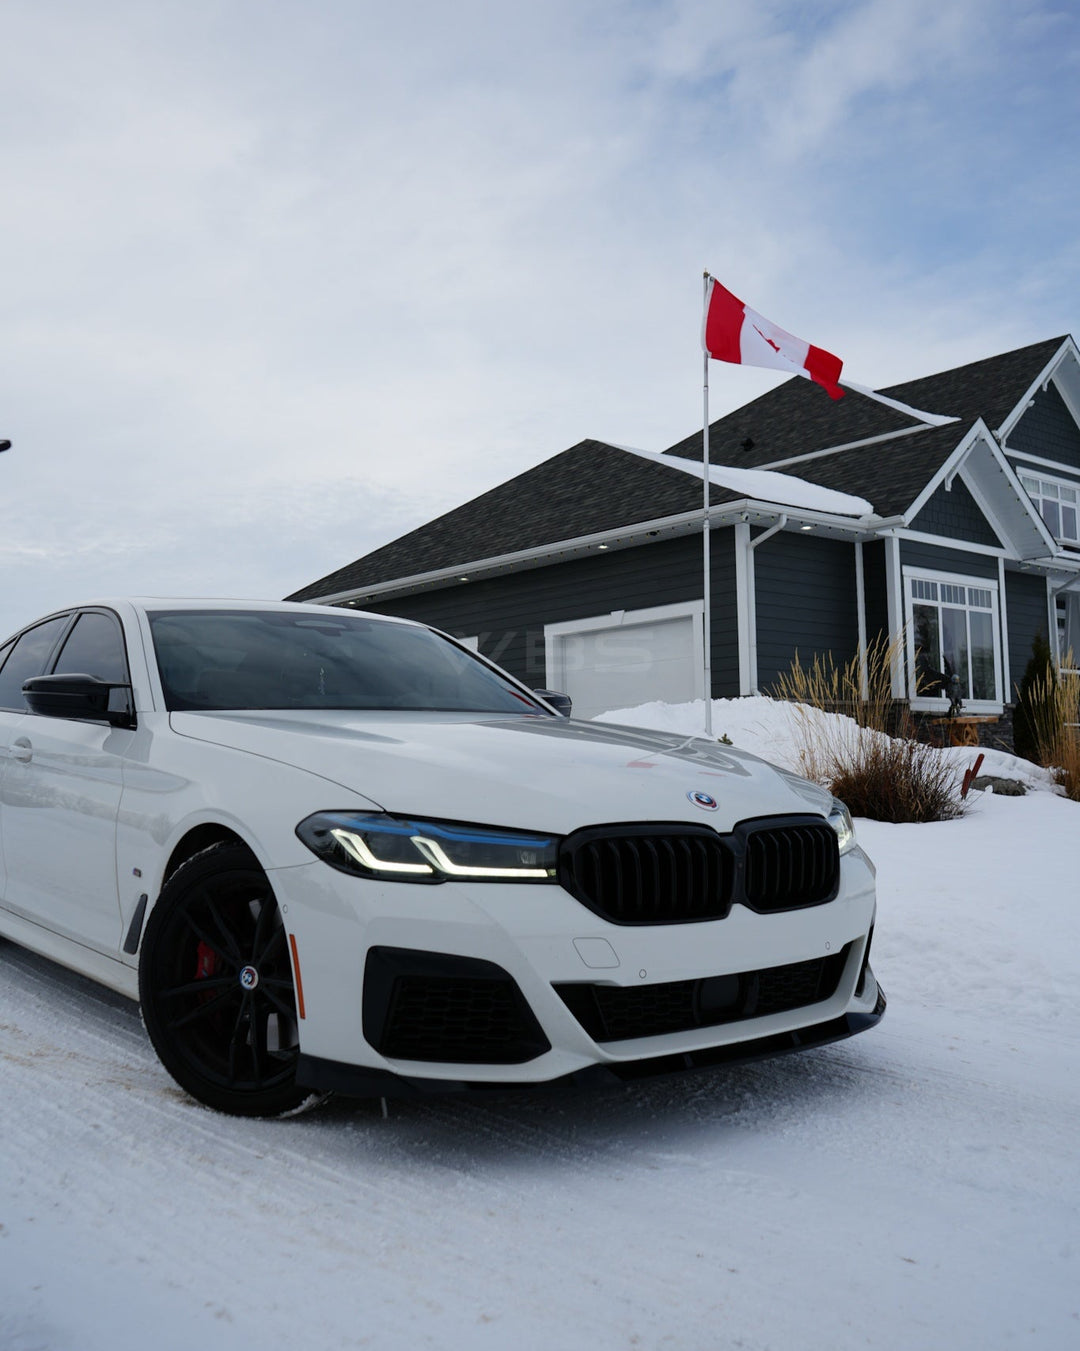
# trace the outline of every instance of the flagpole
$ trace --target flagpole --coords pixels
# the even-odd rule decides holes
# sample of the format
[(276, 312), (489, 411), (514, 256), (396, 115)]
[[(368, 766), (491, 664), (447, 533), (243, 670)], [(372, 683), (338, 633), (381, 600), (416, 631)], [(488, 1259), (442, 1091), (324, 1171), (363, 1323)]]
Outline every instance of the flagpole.
[[(704, 350), (703, 357), (703, 631), (703, 660), (706, 734), (712, 737), (711, 628), (711, 576), (709, 511), (710, 507), (709, 387), (709, 354)], [(707, 305), (710, 274), (706, 271), (704, 275), (704, 304)]]

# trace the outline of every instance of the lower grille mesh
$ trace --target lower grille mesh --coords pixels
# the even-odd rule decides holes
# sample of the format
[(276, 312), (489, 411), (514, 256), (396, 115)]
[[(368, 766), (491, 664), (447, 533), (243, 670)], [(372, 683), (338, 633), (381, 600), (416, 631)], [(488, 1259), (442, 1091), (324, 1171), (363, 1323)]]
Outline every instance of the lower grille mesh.
[(634, 987), (622, 987), (577, 983), (557, 983), (554, 988), (593, 1041), (607, 1042), (673, 1033), (792, 1011), (827, 1000), (835, 994), (850, 950), (850, 944), (837, 954), (782, 966), (723, 976)]
[(515, 980), (500, 966), (483, 960), (410, 949), (374, 947), (369, 950), (364, 979), (363, 1012), (365, 1037), (374, 1048), (390, 1059), (469, 1064), (515, 1064), (529, 1061), (550, 1049), (550, 1045)]

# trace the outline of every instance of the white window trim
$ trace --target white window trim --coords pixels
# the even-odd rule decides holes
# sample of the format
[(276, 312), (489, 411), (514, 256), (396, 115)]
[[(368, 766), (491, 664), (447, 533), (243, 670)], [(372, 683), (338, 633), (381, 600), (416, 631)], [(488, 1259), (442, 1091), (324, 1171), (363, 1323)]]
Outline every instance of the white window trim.
[(907, 643), (907, 694), (913, 711), (946, 712), (949, 701), (947, 696), (916, 696), (914, 689), (915, 655), (915, 632), (913, 610), (912, 581), (919, 580), (970, 587), (991, 592), (993, 597), (991, 611), (994, 652), (994, 683), (997, 696), (994, 700), (963, 699), (963, 712), (973, 714), (1000, 714), (1003, 710), (1003, 662), (1001, 608), (1001, 592), (998, 581), (990, 578), (958, 574), (947, 571), (904, 566), (903, 571), (903, 600)]
[(688, 617), (692, 619), (693, 645), (697, 658), (694, 671), (694, 699), (703, 698), (704, 682), (704, 600), (698, 600), (628, 611), (620, 610), (604, 615), (544, 625), (546, 679), (548, 688), (560, 689), (559, 681), (565, 681), (565, 671), (557, 668), (557, 639), (570, 634), (613, 629), (628, 625)]

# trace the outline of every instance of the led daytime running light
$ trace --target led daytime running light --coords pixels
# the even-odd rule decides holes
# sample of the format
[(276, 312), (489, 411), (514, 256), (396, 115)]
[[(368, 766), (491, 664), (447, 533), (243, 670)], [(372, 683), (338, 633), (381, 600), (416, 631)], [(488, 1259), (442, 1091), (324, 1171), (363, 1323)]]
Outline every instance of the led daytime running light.
[(410, 840), (424, 856), (429, 858), (438, 870), (450, 876), (477, 878), (481, 877), (522, 879), (526, 878), (545, 879), (549, 876), (546, 869), (513, 868), (495, 868), (475, 866), (466, 866), (455, 864), (436, 841), (413, 835)]
[[(431, 876), (436, 869), (423, 863), (418, 864), (402, 863), (382, 860), (375, 856), (363, 838), (355, 833), (339, 828), (330, 830), (331, 836), (340, 844), (342, 848), (362, 866), (376, 872), (390, 872), (404, 874)], [(412, 843), (419, 843), (415, 838)]]

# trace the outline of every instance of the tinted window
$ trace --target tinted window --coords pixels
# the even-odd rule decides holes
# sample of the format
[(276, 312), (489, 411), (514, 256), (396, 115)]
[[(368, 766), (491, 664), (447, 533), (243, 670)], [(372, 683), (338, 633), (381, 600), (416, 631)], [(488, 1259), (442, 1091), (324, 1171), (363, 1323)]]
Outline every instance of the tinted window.
[(101, 613), (89, 612), (80, 615), (65, 642), (54, 668), (54, 674), (88, 674), (113, 683), (128, 684), (127, 670), (122, 636), (118, 623), (109, 616)]
[(309, 614), (268, 611), (162, 611), (148, 615), (167, 705), (170, 710), (289, 708), (406, 709), (547, 713), (487, 666), (442, 637), (426, 629), (328, 611), (326, 618)]
[(26, 710), (26, 705), (21, 688), (24, 681), (43, 672), (53, 647), (70, 617), (66, 615), (45, 622), (27, 631), (19, 637), (0, 673), (0, 708)]

